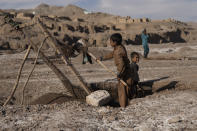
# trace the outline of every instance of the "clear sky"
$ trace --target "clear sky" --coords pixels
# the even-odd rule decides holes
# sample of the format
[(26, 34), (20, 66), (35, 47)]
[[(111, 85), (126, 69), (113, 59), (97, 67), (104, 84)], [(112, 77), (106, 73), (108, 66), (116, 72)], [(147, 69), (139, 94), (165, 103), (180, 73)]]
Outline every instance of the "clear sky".
[(100, 12), (104, 12), (117, 15), (126, 16), (131, 16), (132, 18), (136, 18), (147, 17), (153, 19), (163, 19), (172, 18), (183, 21), (196, 21), (197, 23), (197, 0), (0, 0), (0, 9), (23, 9), (34, 8), (38, 5), (42, 3), (45, 3), (50, 5), (65, 6), (69, 4), (73, 4), (85, 9), (89, 11)]

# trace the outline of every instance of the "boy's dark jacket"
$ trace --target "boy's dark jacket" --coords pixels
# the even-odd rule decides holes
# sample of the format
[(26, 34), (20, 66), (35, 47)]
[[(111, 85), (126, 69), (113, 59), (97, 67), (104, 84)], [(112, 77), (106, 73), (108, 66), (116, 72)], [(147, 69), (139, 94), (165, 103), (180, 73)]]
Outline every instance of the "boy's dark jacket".
[(131, 76), (134, 81), (134, 83), (138, 83), (139, 81), (139, 74), (138, 73), (139, 67), (136, 63), (132, 62), (130, 65), (131, 71)]

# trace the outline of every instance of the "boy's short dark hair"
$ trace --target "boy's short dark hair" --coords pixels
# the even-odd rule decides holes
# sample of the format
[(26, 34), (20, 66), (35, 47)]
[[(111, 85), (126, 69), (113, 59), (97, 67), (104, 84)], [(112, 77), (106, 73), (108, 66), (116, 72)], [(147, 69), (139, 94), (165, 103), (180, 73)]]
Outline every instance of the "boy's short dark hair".
[(115, 33), (111, 35), (110, 39), (114, 42), (116, 42), (117, 45), (120, 45), (122, 42), (122, 37), (120, 33)]
[(132, 60), (132, 57), (133, 59), (136, 54), (139, 58), (139, 53), (135, 52), (131, 52), (130, 56)]

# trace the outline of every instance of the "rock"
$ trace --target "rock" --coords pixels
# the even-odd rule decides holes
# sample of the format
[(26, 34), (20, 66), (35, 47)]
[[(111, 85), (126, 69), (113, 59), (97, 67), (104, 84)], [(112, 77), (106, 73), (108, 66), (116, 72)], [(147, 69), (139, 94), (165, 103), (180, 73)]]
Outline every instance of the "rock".
[(110, 95), (106, 90), (99, 90), (97, 91), (96, 91), (92, 93), (86, 97), (86, 102), (90, 105), (97, 106), (101, 106), (105, 105), (111, 100), (111, 96)]
[(0, 44), (0, 48), (3, 49), (10, 49), (9, 42), (5, 41), (2, 41)]
[[(126, 128), (121, 128), (122, 131), (136, 131), (132, 128), (130, 128), (124, 127)], [(108, 130), (111, 131), (115, 131), (113, 130)]]
[(177, 117), (173, 117), (169, 119), (168, 120), (169, 125), (170, 124), (180, 122), (182, 121), (182, 118), (179, 116), (175, 116)]
[(109, 116), (108, 120), (111, 121), (119, 120), (118, 119), (118, 117), (116, 116)]
[(109, 112), (110, 110), (109, 109), (105, 107), (101, 107), (100, 110), (99, 108), (97, 112), (101, 114), (104, 114)]
[(18, 13), (16, 17), (22, 19), (26, 19), (31, 20), (34, 16), (34, 14), (30, 13)]
[(135, 127), (134, 130), (137, 131), (153, 131), (153, 129), (147, 125), (143, 124), (138, 127)]
[(2, 116), (4, 116), (5, 118), (6, 114), (6, 110), (2, 110), (1, 112)]

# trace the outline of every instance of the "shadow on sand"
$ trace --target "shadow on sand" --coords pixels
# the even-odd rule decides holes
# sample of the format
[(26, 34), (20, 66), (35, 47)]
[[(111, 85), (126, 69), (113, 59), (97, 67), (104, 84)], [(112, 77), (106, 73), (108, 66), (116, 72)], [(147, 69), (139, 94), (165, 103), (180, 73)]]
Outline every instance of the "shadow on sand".
[[(74, 91), (77, 97), (71, 97), (64, 94), (48, 93), (40, 97), (36, 100), (30, 103), (31, 104), (51, 104), (56, 103), (60, 104), (65, 102), (67, 101), (71, 101), (76, 100), (85, 102), (85, 98), (86, 94), (81, 88), (75, 86)], [(145, 81), (139, 83), (139, 86), (137, 96), (136, 98), (141, 98), (146, 96), (151, 95), (156, 92), (160, 92), (165, 90), (168, 89), (174, 89), (177, 83), (178, 83), (177, 81), (173, 81), (161, 87), (155, 91), (152, 90), (154, 82), (162, 80), (169, 78), (170, 77), (162, 77), (162, 78)], [(107, 90), (111, 95), (113, 99), (111, 101), (108, 105), (114, 107), (120, 107), (118, 100), (117, 85), (117, 83), (111, 82), (112, 83), (109, 82), (105, 83), (91, 83), (89, 86), (91, 87), (92, 91), (103, 89)]]
[(138, 88), (139, 86), (138, 91), (137, 97), (139, 98), (144, 97), (148, 95), (152, 95), (153, 94), (152, 90), (154, 82), (169, 78), (168, 76), (166, 77), (164, 77), (156, 79), (146, 81), (140, 82)]
[(173, 89), (175, 89), (176, 85), (178, 82), (179, 81), (173, 81), (168, 84), (156, 90), (156, 92), (158, 92), (168, 89), (168, 90)]
[(169, 78), (170, 77), (162, 77), (162, 78), (150, 80), (142, 82), (139, 83), (139, 85), (141, 89), (141, 90), (138, 91), (138, 97), (144, 97), (148, 95), (152, 95), (154, 92), (158, 92), (156, 93), (169, 89), (167, 90), (174, 89), (176, 85), (178, 82), (179, 81), (172, 81), (166, 85), (161, 87), (155, 91), (153, 92), (152, 90), (154, 82)]

